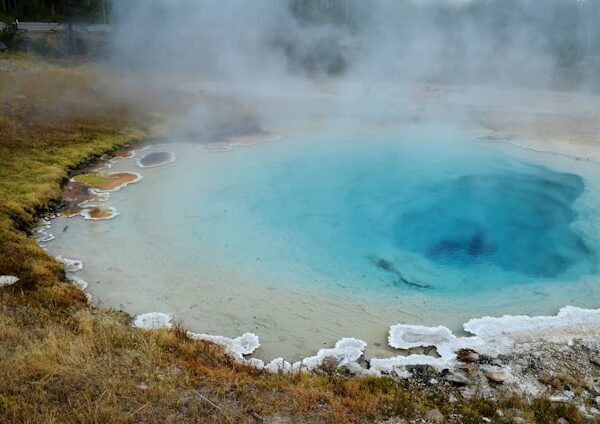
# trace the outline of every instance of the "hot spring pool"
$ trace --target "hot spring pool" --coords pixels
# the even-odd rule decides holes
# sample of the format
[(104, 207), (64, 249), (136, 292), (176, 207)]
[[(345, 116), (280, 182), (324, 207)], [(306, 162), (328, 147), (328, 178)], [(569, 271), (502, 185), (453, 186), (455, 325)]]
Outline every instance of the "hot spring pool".
[(109, 203), (121, 213), (116, 219), (94, 222), (59, 217), (54, 224), (55, 239), (49, 246), (50, 253), (83, 260), (85, 268), (76, 275), (89, 282), (89, 291), (98, 302), (134, 313), (156, 311), (170, 313), (193, 331), (232, 336), (251, 330), (262, 339), (258, 357), (269, 358), (282, 355), (295, 360), (343, 337), (358, 337), (370, 344), (366, 354), (385, 353), (388, 326), (397, 323), (443, 324), (456, 331), (470, 317), (509, 314), (555, 314), (560, 306), (600, 307), (598, 217), (600, 174), (597, 164), (523, 150), (513, 146), (475, 141), (472, 135), (441, 128), (382, 132), (298, 136), (221, 152), (208, 151), (198, 144), (170, 143), (148, 151), (174, 151), (178, 160), (164, 167), (137, 169), (134, 159), (122, 159), (110, 171), (138, 170), (145, 179), (112, 195)]

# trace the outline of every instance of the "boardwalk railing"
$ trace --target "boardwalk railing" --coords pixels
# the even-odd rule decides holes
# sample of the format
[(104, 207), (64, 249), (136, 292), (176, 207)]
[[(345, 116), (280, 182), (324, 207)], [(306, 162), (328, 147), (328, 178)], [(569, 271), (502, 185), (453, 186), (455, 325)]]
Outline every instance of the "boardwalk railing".
[[(44, 32), (48, 33), (55, 32), (64, 32), (68, 30), (68, 24), (60, 23), (27, 22), (18, 22), (18, 29), (30, 32)], [(73, 31), (80, 32), (109, 33), (113, 31), (112, 25), (106, 24), (77, 24), (73, 23)], [(0, 30), (6, 25), (0, 21)]]

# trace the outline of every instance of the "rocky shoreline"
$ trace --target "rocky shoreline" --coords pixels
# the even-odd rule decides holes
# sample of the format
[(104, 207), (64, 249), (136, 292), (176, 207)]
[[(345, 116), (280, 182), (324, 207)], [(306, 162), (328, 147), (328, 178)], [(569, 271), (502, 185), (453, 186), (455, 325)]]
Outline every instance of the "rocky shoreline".
[[(250, 332), (233, 339), (188, 332), (188, 337), (197, 340), (207, 340), (223, 345), (227, 353), (236, 361), (270, 373), (282, 373), (309, 372), (319, 374), (335, 372), (347, 375), (389, 376), (405, 383), (410, 387), (437, 396), (443, 394), (450, 403), (462, 400), (483, 399), (496, 402), (516, 396), (525, 400), (545, 399), (551, 403), (573, 407), (590, 422), (600, 422), (600, 335), (598, 331), (600, 311), (565, 307), (556, 317), (520, 317), (482, 318), (465, 324), (465, 328), (479, 327), (480, 334), (473, 337), (456, 337), (444, 327), (430, 327), (403, 325), (393, 326), (390, 330), (390, 345), (402, 349), (405, 355), (392, 358), (366, 360), (362, 355), (366, 343), (356, 339), (341, 339), (332, 349), (321, 349), (316, 355), (292, 364), (279, 357), (267, 364), (256, 358), (245, 359), (259, 347), (258, 337)], [(135, 317), (133, 326), (147, 329), (170, 328), (172, 319), (167, 314), (151, 313)], [(495, 415), (514, 423), (527, 423), (518, 407), (495, 411)], [(432, 415), (423, 422), (443, 422), (444, 418), (435, 411), (430, 411)], [(506, 323), (515, 324), (515, 320), (521, 323), (511, 331)]]
[[(521, 424), (534, 423), (522, 404), (538, 403), (538, 407), (549, 409), (555, 407), (564, 411), (564, 416), (555, 420), (556, 424), (567, 424), (581, 421), (570, 421), (565, 417), (578, 413), (586, 422), (595, 423), (600, 422), (600, 337), (577, 338), (570, 343), (551, 342), (544, 340), (520, 345), (509, 353), (493, 358), (468, 350), (458, 351), (458, 362), (452, 367), (441, 371), (429, 366), (408, 366), (408, 376), (405, 381), (410, 388), (428, 393), (450, 403), (482, 399), (502, 405), (483, 418), (482, 422), (499, 422)], [(421, 419), (410, 422), (427, 423), (462, 422), (461, 417), (444, 416), (438, 409), (431, 409)], [(406, 424), (410, 421), (402, 419), (390, 419), (385, 423)]]
[[(457, 388), (463, 397), (467, 399), (478, 397), (494, 401), (516, 395), (530, 400), (545, 396), (550, 402), (574, 405), (585, 418), (594, 422), (600, 420), (600, 337), (578, 338), (568, 343), (561, 343), (542, 340), (518, 345), (510, 352), (494, 358), (469, 350), (458, 351), (458, 361), (453, 367), (439, 372), (429, 367), (414, 367), (410, 378), (429, 374), (432, 378), (426, 381), (424, 385), (446, 384)], [(520, 410), (501, 411), (511, 422), (527, 422), (520, 417)]]

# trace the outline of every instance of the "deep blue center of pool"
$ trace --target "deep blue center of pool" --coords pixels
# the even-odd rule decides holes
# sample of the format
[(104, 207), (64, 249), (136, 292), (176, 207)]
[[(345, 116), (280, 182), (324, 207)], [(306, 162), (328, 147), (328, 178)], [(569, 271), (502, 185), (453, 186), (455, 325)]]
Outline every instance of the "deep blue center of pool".
[(447, 181), (435, 183), (413, 197), (409, 211), (400, 212), (392, 236), (399, 248), (415, 251), (435, 262), (456, 267), (465, 267), (488, 263), (527, 276), (543, 278), (557, 277), (590, 253), (580, 236), (572, 230), (571, 225), (576, 216), (571, 206), (583, 191), (584, 186), (580, 177), (571, 174), (559, 173), (540, 167), (532, 167), (514, 172), (481, 173), (455, 177)]
[[(203, 170), (188, 177), (182, 193), (173, 194), (172, 202), (185, 214), (181, 218), (191, 243), (198, 243), (212, 250), (224, 249), (220, 257), (228, 258), (241, 269), (243, 264), (263, 275), (279, 275), (281, 279), (314, 282), (334, 281), (338, 284), (379, 293), (386, 287), (392, 290), (429, 290), (433, 293), (464, 293), (542, 281), (571, 281), (596, 272), (596, 257), (574, 225), (579, 218), (577, 204), (585, 188), (584, 180), (576, 174), (563, 172), (462, 139), (444, 134), (442, 143), (432, 136), (405, 138), (391, 136), (351, 140), (342, 138), (314, 139), (290, 139), (207, 157), (205, 162), (190, 164)], [(209, 222), (186, 222), (188, 216), (212, 217)]]

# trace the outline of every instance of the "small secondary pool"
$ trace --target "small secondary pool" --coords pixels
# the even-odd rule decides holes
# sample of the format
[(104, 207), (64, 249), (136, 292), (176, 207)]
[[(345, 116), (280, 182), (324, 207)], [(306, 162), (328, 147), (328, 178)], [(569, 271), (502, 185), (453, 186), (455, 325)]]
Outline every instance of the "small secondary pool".
[(304, 135), (216, 153), (193, 143), (172, 143), (148, 151), (174, 150), (177, 160), (163, 167), (136, 169), (134, 159), (122, 159), (111, 171), (139, 171), (145, 179), (112, 195), (109, 204), (120, 212), (115, 219), (98, 222), (62, 218), (56, 219), (55, 239), (49, 247), (52, 254), (82, 259), (85, 268), (77, 275), (87, 281), (94, 299), (132, 313), (159, 311), (170, 313), (194, 331), (234, 336), (250, 330), (261, 337), (261, 357), (285, 356), (295, 360), (343, 337), (355, 336), (368, 342), (372, 353), (385, 350), (387, 328), (396, 323), (444, 324), (455, 330), (467, 319), (485, 315), (555, 313), (561, 305), (600, 306), (597, 223), (600, 180), (595, 164), (531, 152), (498, 143), (475, 141), (472, 135), (445, 128), (415, 128), (407, 130)]

